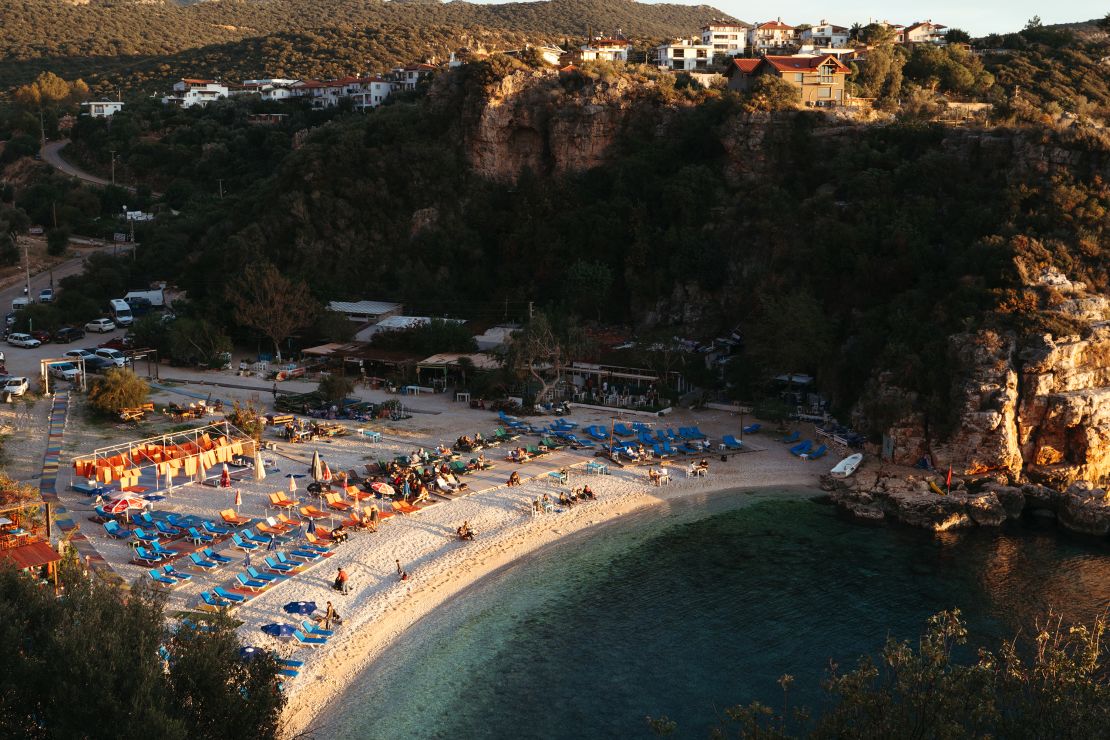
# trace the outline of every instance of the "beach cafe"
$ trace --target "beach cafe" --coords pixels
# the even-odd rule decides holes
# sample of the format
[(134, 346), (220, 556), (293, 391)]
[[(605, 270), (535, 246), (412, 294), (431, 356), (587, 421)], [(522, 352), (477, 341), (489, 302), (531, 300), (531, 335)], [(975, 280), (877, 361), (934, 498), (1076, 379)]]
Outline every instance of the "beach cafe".
[(57, 563), (62, 557), (50, 546), (50, 516), (49, 503), (34, 502), (0, 508), (0, 567), (13, 567), (18, 570), (32, 572), (57, 585)]

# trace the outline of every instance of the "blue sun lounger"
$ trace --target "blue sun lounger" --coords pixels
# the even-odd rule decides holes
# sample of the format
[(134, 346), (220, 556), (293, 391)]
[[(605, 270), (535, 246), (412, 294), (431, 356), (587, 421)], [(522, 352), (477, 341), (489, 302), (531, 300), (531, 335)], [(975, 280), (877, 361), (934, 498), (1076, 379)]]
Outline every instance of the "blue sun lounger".
[(164, 575), (156, 569), (148, 570), (148, 573), (153, 580), (161, 585), (167, 586), (169, 588), (173, 588), (177, 586), (179, 582), (175, 579)]
[(218, 609), (229, 606), (233, 603), (228, 599), (222, 597), (215, 593), (201, 592), (201, 600), (207, 605)]
[(796, 456), (800, 456), (809, 452), (813, 446), (813, 442), (810, 440), (806, 440), (790, 448), (790, 452)]
[(233, 545), (238, 549), (245, 551), (252, 551), (258, 548), (258, 544), (251, 542), (244, 541), (239, 534), (233, 534), (232, 539)]
[(274, 573), (281, 574), (287, 574), (295, 569), (296, 566), (286, 563), (282, 563), (276, 560), (272, 557), (267, 556), (265, 559), (266, 568)]
[(797, 443), (801, 436), (799, 431), (796, 430), (785, 436), (779, 441), (783, 443), (790, 444)]
[(743, 447), (743, 443), (735, 438), (733, 435), (723, 435), (722, 440), (723, 444), (728, 448), (734, 450), (738, 450)]
[(194, 527), (189, 527), (187, 538), (195, 544), (204, 544), (211, 543), (214, 538), (210, 535), (204, 534), (200, 532)]
[(204, 556), (218, 564), (227, 564), (233, 561), (231, 558), (219, 554), (213, 551), (211, 547), (207, 547), (202, 550)]
[(334, 635), (334, 631), (325, 629), (306, 620), (302, 620), (301, 626), (306, 634), (307, 635), (326, 638)]
[(160, 555), (149, 552), (145, 547), (140, 546), (135, 548), (136, 558), (144, 563), (153, 564), (160, 563), (164, 558)]
[(318, 646), (326, 644), (328, 638), (320, 637), (313, 637), (307, 636), (300, 630), (295, 630), (293, 636), (298, 643), (313, 646)]
[(630, 437), (635, 436), (636, 433), (631, 429), (626, 426), (622, 423), (618, 423), (614, 425), (613, 430), (614, 433), (623, 437)]
[(216, 595), (233, 603), (242, 603), (246, 601), (248, 597), (230, 592), (221, 587), (216, 587), (212, 590)]
[(266, 583), (272, 583), (279, 580), (279, 576), (260, 572), (252, 566), (246, 568), (247, 573), (252, 579)]
[(192, 579), (192, 575), (190, 574), (181, 572), (176, 570), (173, 565), (165, 565), (162, 569), (163, 574), (168, 577), (173, 578), (179, 581), (188, 581)]
[(107, 534), (112, 537), (118, 539), (129, 539), (131, 535), (130, 531), (122, 527), (119, 522), (113, 519), (104, 523), (103, 526)]
[(189, 556), (191, 562), (194, 566), (203, 570), (212, 570), (217, 568), (219, 564), (214, 561), (208, 560), (204, 558), (197, 552), (192, 552)]
[(255, 580), (246, 576), (242, 573), (236, 574), (236, 579), (242, 587), (255, 592), (263, 590), (270, 585), (268, 582)]
[(821, 458), (827, 453), (828, 449), (826, 445), (822, 444), (811, 452), (801, 454), (801, 457), (806, 460), (815, 460)]
[(761, 423), (753, 423), (743, 428), (743, 432), (746, 434), (753, 434), (758, 433), (761, 429)]

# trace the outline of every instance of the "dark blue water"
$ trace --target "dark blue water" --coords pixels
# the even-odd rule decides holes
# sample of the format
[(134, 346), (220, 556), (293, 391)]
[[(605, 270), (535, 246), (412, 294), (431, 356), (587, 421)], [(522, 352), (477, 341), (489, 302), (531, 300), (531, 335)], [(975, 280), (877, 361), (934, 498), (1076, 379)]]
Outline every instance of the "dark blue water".
[(344, 738), (558, 738), (647, 736), (645, 717), (665, 715), (679, 723), (680, 736), (704, 737), (725, 707), (758, 699), (778, 706), (782, 694), (775, 681), (784, 672), (796, 677), (790, 701), (817, 705), (822, 699), (819, 683), (831, 659), (848, 666), (861, 654), (879, 652), (887, 637), (916, 638), (931, 613), (958, 606), (970, 621), (973, 642), (989, 644), (1053, 610), (1071, 620), (1090, 620), (1110, 604), (1110, 550), (1104, 544), (1070, 539), (1053, 530), (973, 531), (942, 535), (891, 527), (865, 527), (841, 520), (833, 508), (787, 493), (722, 494), (653, 509), (555, 545), (486, 579), (418, 624), (355, 682), (347, 694), (319, 718), (323, 735)]

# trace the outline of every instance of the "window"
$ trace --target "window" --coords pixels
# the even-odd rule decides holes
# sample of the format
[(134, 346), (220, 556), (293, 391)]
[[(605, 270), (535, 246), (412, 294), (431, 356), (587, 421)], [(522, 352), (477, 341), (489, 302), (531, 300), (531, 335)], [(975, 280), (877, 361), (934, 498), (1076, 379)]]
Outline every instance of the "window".
[(672, 49), (672, 56), (676, 59), (680, 59), (684, 58), (684, 49), (678, 48)]
[(804, 81), (804, 73), (794, 73), (794, 81), (799, 84), (802, 84)]
[(835, 81), (835, 74), (836, 66), (831, 64), (825, 64), (820, 67), (820, 84), (833, 84)]
[(697, 51), (696, 49), (696, 54), (697, 58), (702, 59), (708, 58), (707, 57), (707, 51), (702, 49), (698, 49)]
[(823, 99), (832, 99), (832, 92), (831, 88), (826, 87), (818, 88), (818, 93), (817, 97)]

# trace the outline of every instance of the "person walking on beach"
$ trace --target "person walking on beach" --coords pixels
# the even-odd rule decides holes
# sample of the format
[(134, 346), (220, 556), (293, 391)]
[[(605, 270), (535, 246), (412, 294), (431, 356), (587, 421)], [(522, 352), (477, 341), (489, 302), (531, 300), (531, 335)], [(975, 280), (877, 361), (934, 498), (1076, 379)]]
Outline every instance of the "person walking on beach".
[(348, 575), (342, 567), (338, 567), (337, 574), (333, 587), (334, 589), (339, 591), (344, 594), (348, 594)]
[(325, 614), (323, 620), (323, 626), (325, 630), (330, 630), (334, 621), (339, 617), (331, 601), (327, 601)]
[(408, 576), (407, 572), (402, 568), (398, 558), (396, 561), (396, 569), (399, 581), (407, 580)]

